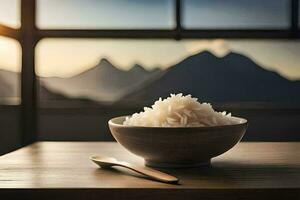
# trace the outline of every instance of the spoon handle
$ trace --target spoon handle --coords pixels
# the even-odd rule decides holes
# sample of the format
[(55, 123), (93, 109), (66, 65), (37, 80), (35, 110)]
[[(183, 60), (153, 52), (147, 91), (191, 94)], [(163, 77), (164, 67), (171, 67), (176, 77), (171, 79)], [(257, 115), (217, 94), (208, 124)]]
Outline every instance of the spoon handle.
[(160, 171), (145, 167), (142, 167), (134, 166), (128, 163), (124, 162), (118, 162), (118, 166), (124, 167), (128, 169), (132, 170), (143, 175), (147, 176), (152, 179), (167, 183), (176, 183), (180, 180), (179, 179), (175, 177), (165, 173), (161, 172)]

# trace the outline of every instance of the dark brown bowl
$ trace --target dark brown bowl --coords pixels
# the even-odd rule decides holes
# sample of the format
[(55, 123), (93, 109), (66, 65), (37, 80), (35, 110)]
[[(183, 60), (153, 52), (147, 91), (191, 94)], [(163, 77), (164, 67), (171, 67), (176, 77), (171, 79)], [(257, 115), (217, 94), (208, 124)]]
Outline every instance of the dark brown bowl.
[(122, 116), (111, 119), (108, 123), (111, 133), (116, 140), (129, 151), (145, 159), (145, 165), (155, 167), (194, 167), (210, 164), (210, 159), (227, 151), (240, 141), (244, 134), (247, 128), (247, 119), (239, 118), (240, 124), (206, 127), (143, 127), (122, 125), (126, 116)]

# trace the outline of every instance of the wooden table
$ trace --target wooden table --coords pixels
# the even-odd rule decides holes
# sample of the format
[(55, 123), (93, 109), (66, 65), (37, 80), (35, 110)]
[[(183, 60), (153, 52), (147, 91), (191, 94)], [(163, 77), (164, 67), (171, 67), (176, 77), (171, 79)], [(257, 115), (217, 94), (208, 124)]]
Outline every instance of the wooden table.
[(288, 143), (253, 143), (240, 143), (227, 153), (213, 159), (211, 167), (187, 169), (163, 170), (180, 178), (180, 185), (171, 185), (144, 179), (138, 175), (122, 169), (103, 170), (98, 168), (95, 164), (89, 161), (88, 157), (95, 154), (112, 156), (141, 165), (143, 164), (143, 160), (129, 153), (116, 143), (112, 142), (39, 142), (0, 157), (0, 199), (40, 199), (44, 200), (69, 199), (144, 199), (201, 199), (300, 199), (300, 142)]

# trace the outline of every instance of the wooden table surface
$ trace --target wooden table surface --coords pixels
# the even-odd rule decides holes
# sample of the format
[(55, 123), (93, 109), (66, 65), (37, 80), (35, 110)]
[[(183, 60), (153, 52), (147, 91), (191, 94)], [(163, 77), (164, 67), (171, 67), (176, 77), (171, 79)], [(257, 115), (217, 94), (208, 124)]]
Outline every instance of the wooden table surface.
[(133, 199), (137, 198), (150, 199), (189, 199), (193, 198), (218, 199), (300, 199), (300, 142), (276, 143), (257, 142), (241, 143), (226, 153), (213, 159), (211, 166), (202, 168), (162, 170), (176, 176), (181, 180), (179, 185), (166, 184), (145, 179), (138, 175), (120, 168), (109, 170), (100, 169), (87, 158), (91, 155), (103, 155), (114, 156), (121, 160), (129, 161), (138, 165), (143, 165), (143, 160), (133, 155), (114, 142), (39, 142), (0, 157), (0, 199), (67, 199)]

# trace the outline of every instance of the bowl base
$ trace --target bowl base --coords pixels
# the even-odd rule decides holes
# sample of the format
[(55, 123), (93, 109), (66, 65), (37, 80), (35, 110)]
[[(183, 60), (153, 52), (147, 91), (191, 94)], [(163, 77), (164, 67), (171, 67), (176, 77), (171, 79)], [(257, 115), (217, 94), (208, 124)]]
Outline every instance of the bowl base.
[(212, 163), (211, 162), (210, 160), (198, 163), (189, 163), (185, 164), (169, 163), (160, 162), (145, 160), (145, 166), (157, 168), (192, 168), (208, 166)]

